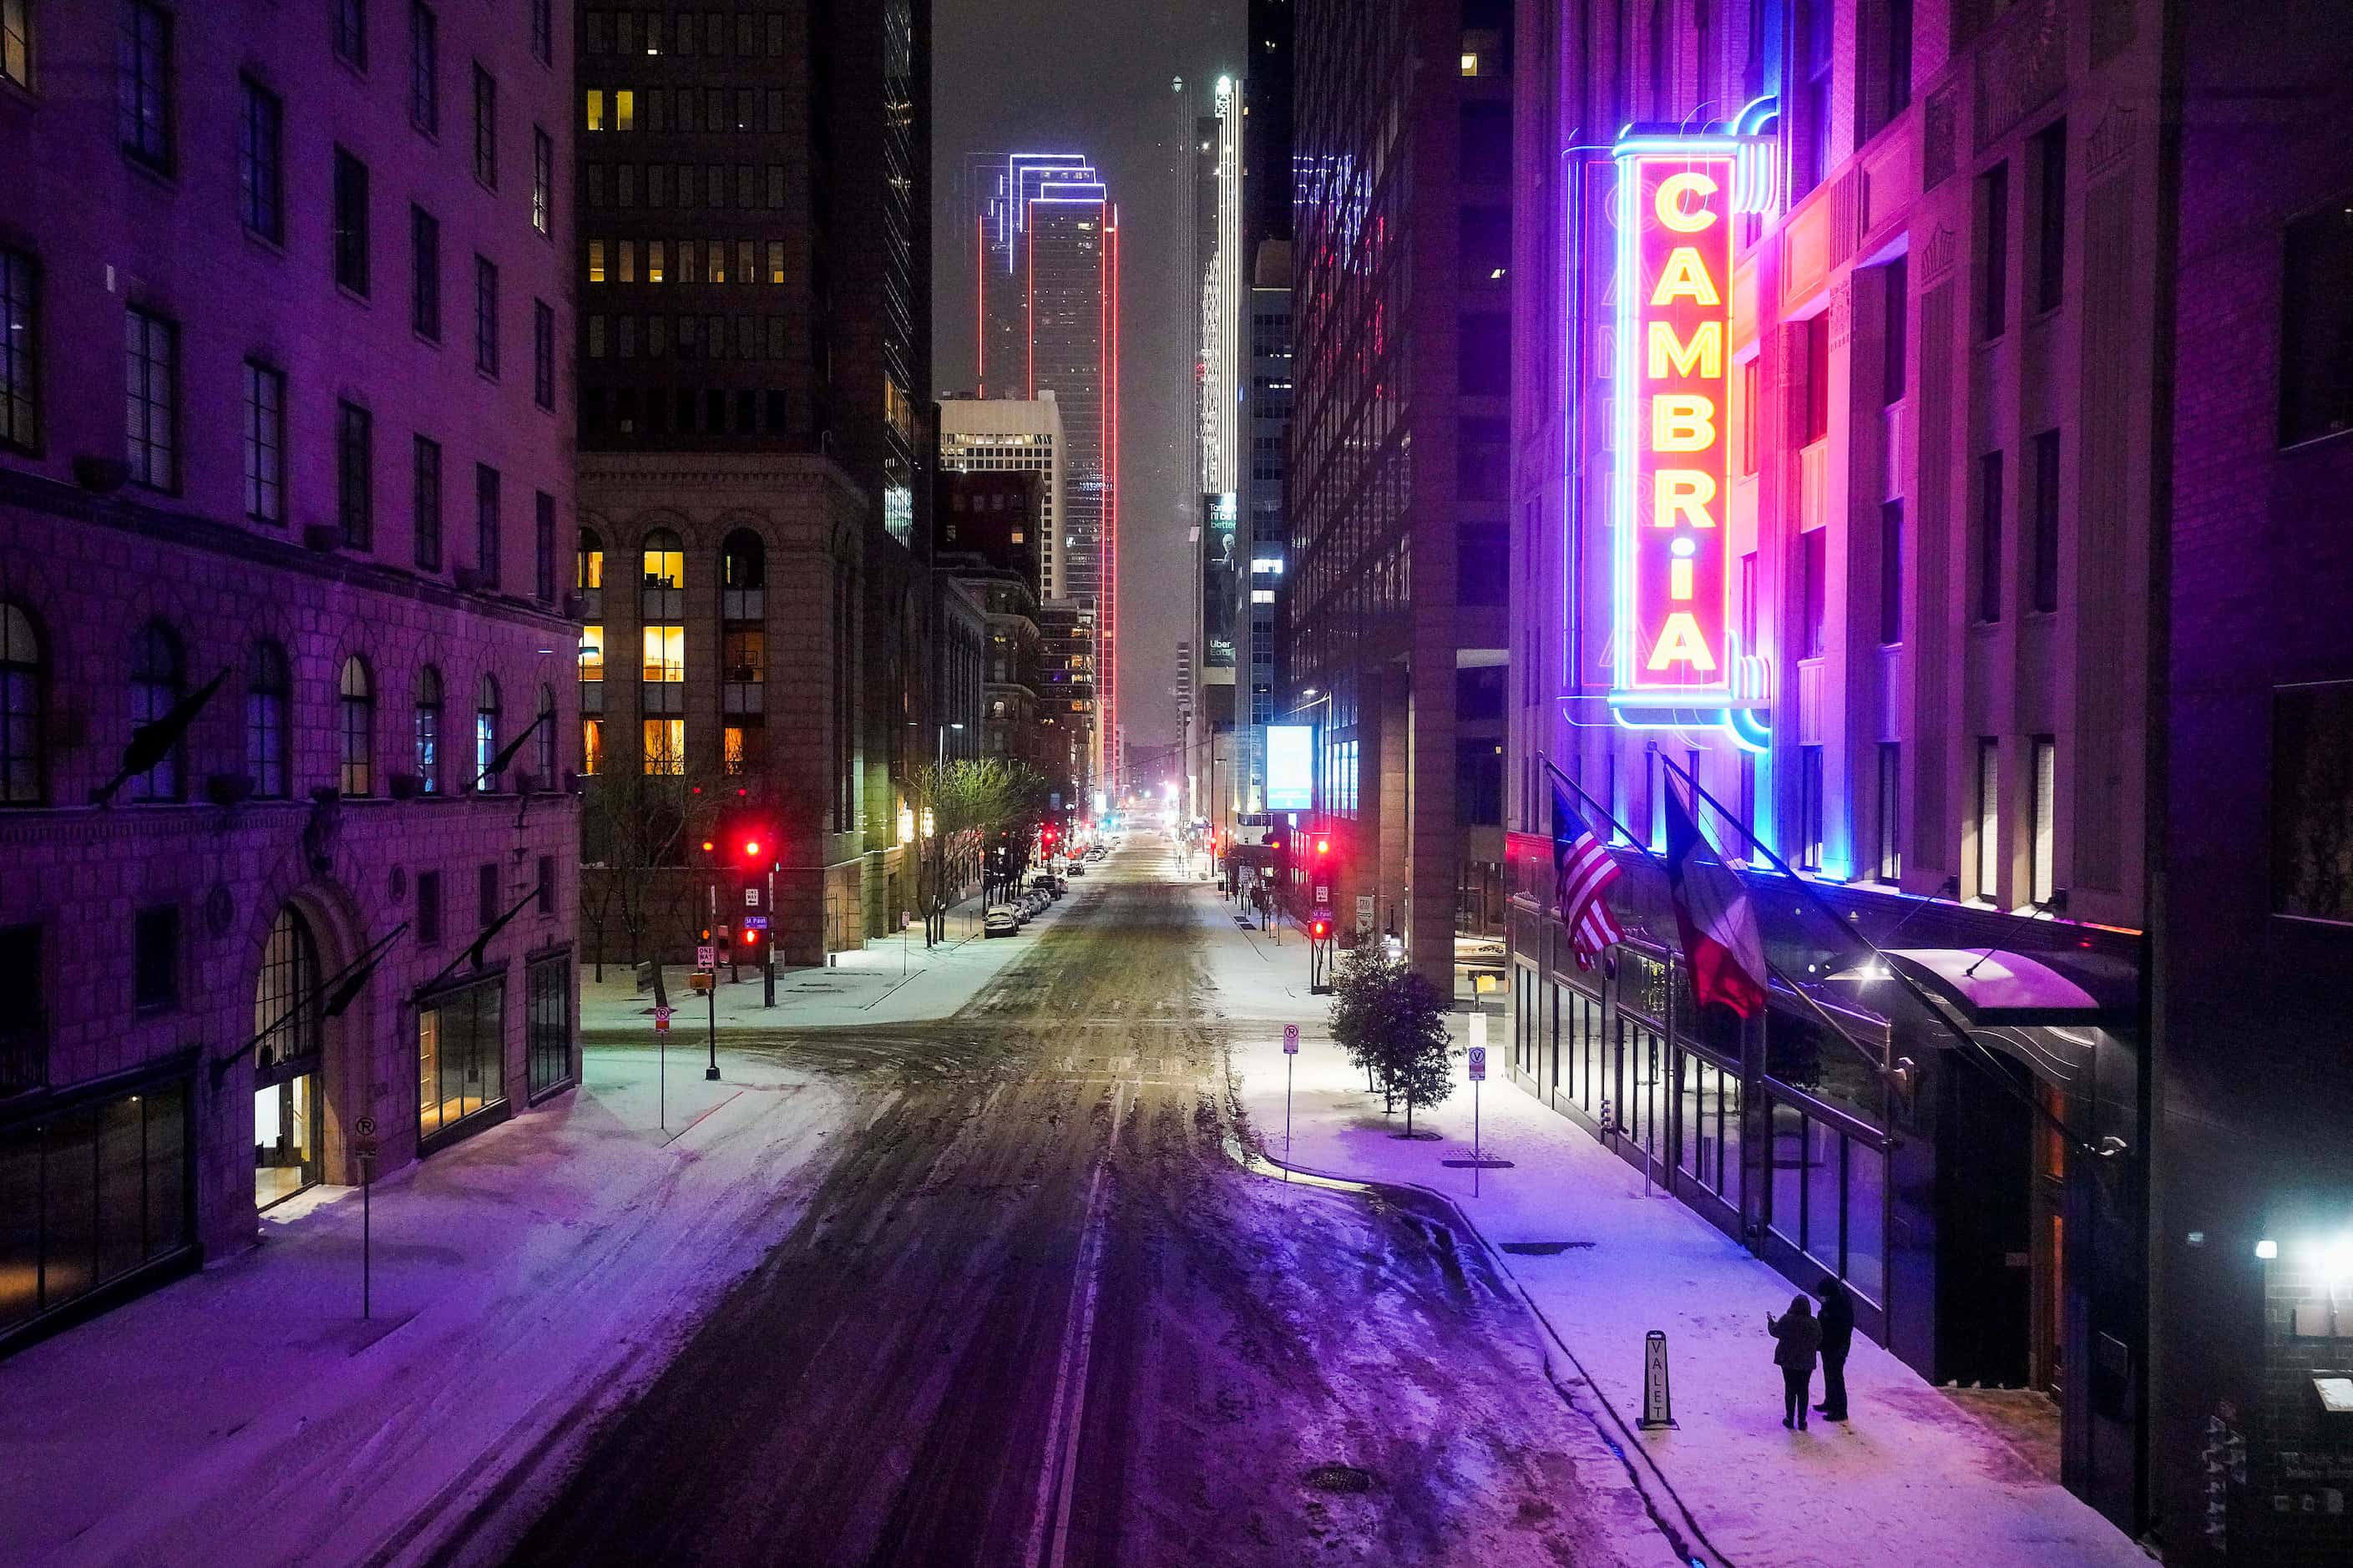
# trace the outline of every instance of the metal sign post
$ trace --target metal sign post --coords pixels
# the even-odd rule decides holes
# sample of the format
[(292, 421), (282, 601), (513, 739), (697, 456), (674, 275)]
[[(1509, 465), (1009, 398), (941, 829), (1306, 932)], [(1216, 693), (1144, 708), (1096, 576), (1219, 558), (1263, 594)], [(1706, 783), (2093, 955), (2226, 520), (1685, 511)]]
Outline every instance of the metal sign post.
[(372, 1316), (372, 1177), (377, 1149), (377, 1125), (373, 1116), (364, 1114), (355, 1119), (353, 1127), (354, 1152), (360, 1163), (363, 1192), (363, 1321), (369, 1321)]
[[(1300, 1042), (1300, 1029), (1297, 1024), (1285, 1024), (1283, 1033), (1283, 1049), (1286, 1059), (1286, 1088), (1284, 1147), (1287, 1161), (1291, 1152), (1293, 1072)], [(1285, 1182), (1289, 1173), (1286, 1168)]]
[(658, 1047), (658, 1126), (666, 1131), (666, 1045), (671, 1019), (671, 1010), (667, 1005), (656, 1006), (654, 1013)]
[(1483, 1158), (1481, 1146), (1480, 1118), (1480, 1094), (1487, 1070), (1486, 1020), (1485, 1014), (1474, 1014), (1472, 1017), (1472, 1033), (1473, 1043), (1467, 1049), (1468, 1076), (1473, 1086), (1474, 1131), (1472, 1159), (1474, 1181), (1474, 1197), (1479, 1195)]

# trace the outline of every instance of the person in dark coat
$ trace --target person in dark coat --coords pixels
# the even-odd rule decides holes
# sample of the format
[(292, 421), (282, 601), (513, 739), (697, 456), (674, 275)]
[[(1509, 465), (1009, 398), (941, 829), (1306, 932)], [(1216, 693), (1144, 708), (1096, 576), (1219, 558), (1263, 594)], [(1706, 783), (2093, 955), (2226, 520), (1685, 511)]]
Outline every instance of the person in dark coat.
[(1809, 1389), (1816, 1355), (1820, 1344), (1820, 1325), (1812, 1314), (1808, 1298), (1803, 1293), (1795, 1296), (1787, 1313), (1778, 1319), (1767, 1314), (1767, 1331), (1778, 1342), (1774, 1359), (1783, 1373), (1785, 1413), (1781, 1425), (1803, 1430), (1807, 1426)]
[(1820, 1350), (1825, 1393), (1824, 1402), (1812, 1407), (1832, 1422), (1849, 1419), (1844, 1368), (1851, 1348), (1854, 1327), (1853, 1303), (1839, 1279), (1825, 1275), (1813, 1292), (1822, 1300), (1818, 1318), (1820, 1338)]

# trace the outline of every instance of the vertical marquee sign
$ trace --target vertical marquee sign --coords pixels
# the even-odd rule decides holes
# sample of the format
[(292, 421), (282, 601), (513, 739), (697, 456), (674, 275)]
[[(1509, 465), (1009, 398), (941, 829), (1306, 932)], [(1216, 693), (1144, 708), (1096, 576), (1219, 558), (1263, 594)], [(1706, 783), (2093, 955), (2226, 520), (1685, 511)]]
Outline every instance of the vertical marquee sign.
[(1692, 722), (1697, 710), (1725, 709), (1735, 699), (1727, 502), (1730, 489), (1730, 314), (1738, 142), (1729, 136), (1636, 135), (1620, 140), (1617, 151), (1614, 384), (1615, 675), (1611, 700), (1627, 723)]

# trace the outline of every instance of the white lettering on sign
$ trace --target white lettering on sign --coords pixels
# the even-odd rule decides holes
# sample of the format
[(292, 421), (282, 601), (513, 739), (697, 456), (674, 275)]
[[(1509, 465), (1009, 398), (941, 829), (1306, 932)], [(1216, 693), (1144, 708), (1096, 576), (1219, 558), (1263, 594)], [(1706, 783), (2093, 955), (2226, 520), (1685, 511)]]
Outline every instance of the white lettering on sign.
[(1639, 1425), (1643, 1428), (1670, 1427), (1675, 1425), (1671, 1413), (1667, 1342), (1663, 1331), (1652, 1330), (1646, 1334), (1643, 1413)]

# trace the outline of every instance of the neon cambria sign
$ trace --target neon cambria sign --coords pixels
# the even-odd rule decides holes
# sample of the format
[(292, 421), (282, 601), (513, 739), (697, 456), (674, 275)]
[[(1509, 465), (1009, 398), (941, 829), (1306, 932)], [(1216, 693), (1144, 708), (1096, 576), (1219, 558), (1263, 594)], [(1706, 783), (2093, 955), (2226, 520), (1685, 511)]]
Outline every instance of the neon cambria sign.
[(1726, 510), (1730, 487), (1730, 321), (1736, 144), (1728, 138), (1630, 138), (1618, 148), (1615, 534), (1616, 650), (1613, 701), (1624, 708), (1685, 710), (1724, 706), (1733, 700), (1731, 590)]

